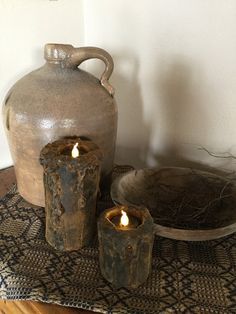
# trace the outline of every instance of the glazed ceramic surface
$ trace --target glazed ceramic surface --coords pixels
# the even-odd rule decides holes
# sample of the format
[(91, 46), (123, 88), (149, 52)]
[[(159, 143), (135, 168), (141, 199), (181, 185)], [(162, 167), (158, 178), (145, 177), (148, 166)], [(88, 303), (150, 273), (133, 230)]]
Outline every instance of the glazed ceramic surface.
[[(101, 148), (103, 154), (102, 175), (103, 180), (108, 177), (112, 169), (114, 156), (117, 127), (117, 108), (114, 97), (114, 91), (108, 80), (113, 70), (113, 62), (111, 56), (104, 50), (92, 47), (76, 48), (70, 45), (49, 44), (45, 45), (45, 54), (46, 64), (40, 68), (30, 73), (18, 81), (9, 92), (5, 100), (3, 107), (4, 122), (12, 156), (14, 162), (19, 192), (30, 203), (41, 206), (45, 205), (43, 182), (43, 169), (39, 162), (39, 154), (42, 148), (48, 143), (64, 137), (79, 136), (91, 139)], [(93, 58), (101, 59), (105, 64), (105, 70), (100, 80), (77, 67), (84, 61)]]

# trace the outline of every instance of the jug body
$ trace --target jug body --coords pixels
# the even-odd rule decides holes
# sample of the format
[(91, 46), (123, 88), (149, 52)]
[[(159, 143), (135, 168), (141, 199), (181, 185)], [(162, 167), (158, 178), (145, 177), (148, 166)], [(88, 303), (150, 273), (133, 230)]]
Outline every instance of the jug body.
[[(68, 45), (50, 44), (45, 46), (45, 57), (47, 61), (45, 65), (22, 78), (10, 90), (3, 105), (3, 111), (4, 123), (16, 174), (18, 190), (24, 199), (33, 204), (44, 207), (43, 169), (39, 162), (40, 151), (46, 144), (64, 137), (82, 136), (93, 141), (101, 148), (103, 154), (102, 171), (102, 180), (106, 180), (112, 171), (114, 158), (117, 127), (117, 106), (113, 96), (114, 92), (108, 80), (113, 68), (113, 63), (110, 55), (101, 49), (92, 47), (78, 48)], [(100, 80), (85, 71), (78, 68), (79, 63), (90, 58), (100, 58), (105, 62), (106, 68)]]

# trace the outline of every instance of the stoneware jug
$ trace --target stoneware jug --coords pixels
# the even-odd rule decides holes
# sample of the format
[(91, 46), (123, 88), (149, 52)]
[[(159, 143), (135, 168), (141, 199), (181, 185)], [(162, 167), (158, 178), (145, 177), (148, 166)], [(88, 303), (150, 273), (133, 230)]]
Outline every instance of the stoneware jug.
[[(44, 54), (46, 61), (45, 65), (25, 76), (16, 83), (7, 94), (3, 106), (4, 123), (16, 174), (18, 189), (22, 197), (30, 203), (40, 206), (45, 206), (43, 179), (43, 169), (39, 162), (39, 155), (42, 148), (48, 143), (67, 136), (80, 136), (93, 140), (103, 151), (102, 178), (104, 182), (112, 171), (117, 129), (117, 108), (114, 98), (114, 91), (108, 80), (113, 70), (113, 61), (110, 55), (102, 49), (93, 47), (74, 48), (70, 45), (58, 44), (46, 44)], [(105, 69), (100, 80), (78, 67), (82, 62), (92, 58), (101, 59), (105, 64)]]

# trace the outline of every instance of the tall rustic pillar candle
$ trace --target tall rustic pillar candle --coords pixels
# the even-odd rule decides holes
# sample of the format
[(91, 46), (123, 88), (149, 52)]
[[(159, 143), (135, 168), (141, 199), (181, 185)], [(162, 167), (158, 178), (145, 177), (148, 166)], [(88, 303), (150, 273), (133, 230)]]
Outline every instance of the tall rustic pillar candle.
[(145, 208), (136, 208), (132, 206), (117, 206), (103, 212), (100, 216), (98, 222), (99, 258), (101, 272), (105, 279), (106, 279), (116, 288), (124, 287), (129, 288), (136, 288), (143, 283), (144, 283), (148, 276), (150, 271), (152, 258), (152, 252), (154, 235), (153, 230), (153, 221), (149, 211)]
[(46, 221), (46, 240), (55, 248), (59, 250), (76, 250), (89, 244), (95, 229), (95, 219), (96, 201), (100, 176), (101, 152), (97, 145), (90, 141), (85, 141), (78, 138), (65, 138), (46, 145), (42, 150), (40, 156), (40, 161), (44, 168), (45, 203)]

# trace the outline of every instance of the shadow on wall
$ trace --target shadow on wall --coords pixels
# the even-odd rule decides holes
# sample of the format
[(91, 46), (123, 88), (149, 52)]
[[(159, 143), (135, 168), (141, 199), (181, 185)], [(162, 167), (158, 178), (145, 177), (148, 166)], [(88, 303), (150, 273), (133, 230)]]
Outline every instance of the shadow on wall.
[[(198, 142), (200, 138), (207, 139), (207, 114), (204, 108), (205, 104), (203, 100), (202, 82), (201, 79), (202, 73), (199, 73), (195, 65), (180, 57), (174, 59), (169, 64), (159, 68), (157, 72), (158, 76), (154, 87), (159, 96), (160, 102), (160, 112), (162, 116), (159, 118), (161, 122), (161, 138), (158, 138), (158, 134), (152, 133), (155, 137), (161, 147), (161, 152), (156, 149), (151, 149), (154, 151), (151, 154), (152, 165), (165, 166), (191, 167), (206, 170), (210, 168), (206, 166), (187, 158), (187, 152), (192, 151), (193, 156), (195, 148), (198, 155), (196, 144), (194, 145), (193, 141)], [(152, 141), (152, 145), (155, 146), (155, 141)]]
[[(202, 155), (197, 149), (196, 142), (200, 147), (205, 145), (198, 140), (207, 138), (208, 128), (208, 119), (206, 109), (206, 97), (204, 100), (204, 75), (195, 63), (181, 56), (164, 57), (163, 62), (158, 61), (157, 69), (150, 81), (141, 82), (141, 76), (139, 72), (139, 63), (137, 58), (133, 55), (128, 55), (126, 51), (114, 56), (115, 70), (111, 81), (115, 88), (115, 95), (118, 107), (118, 134), (116, 150), (116, 163), (121, 164), (131, 164), (137, 168), (142, 168), (148, 165), (161, 167), (167, 166), (191, 167), (206, 170), (210, 168), (200, 163), (196, 162), (191, 159), (196, 152), (200, 159)], [(96, 74), (99, 78), (105, 64), (96, 62)], [(149, 121), (144, 115), (144, 107), (149, 110)], [(150, 93), (143, 99), (142, 92), (146, 88)]]
[[(143, 106), (143, 102), (141, 93), (141, 89), (138, 78), (139, 72), (139, 64), (137, 60), (134, 56), (130, 57), (126, 55), (125, 57), (116, 56), (114, 59), (116, 68), (112, 81), (116, 89), (116, 98), (118, 106), (118, 136), (116, 150), (116, 162), (120, 164), (131, 164), (137, 168), (145, 167), (147, 157), (150, 133), (150, 126), (144, 121)], [(126, 76), (122, 73), (129, 73)]]
[[(120, 164), (131, 164), (138, 168), (144, 167), (147, 157), (150, 133), (150, 129), (143, 119), (143, 103), (141, 93), (141, 88), (138, 81), (139, 69), (139, 64), (137, 58), (133, 55), (127, 55), (126, 51), (122, 51), (116, 55), (112, 55), (114, 62), (115, 68), (110, 80), (110, 82), (115, 89), (115, 97), (118, 108), (118, 131), (116, 149), (115, 163)], [(98, 59), (92, 59), (82, 63), (80, 68), (90, 73), (98, 78), (100, 78), (104, 70), (104, 63)]]

